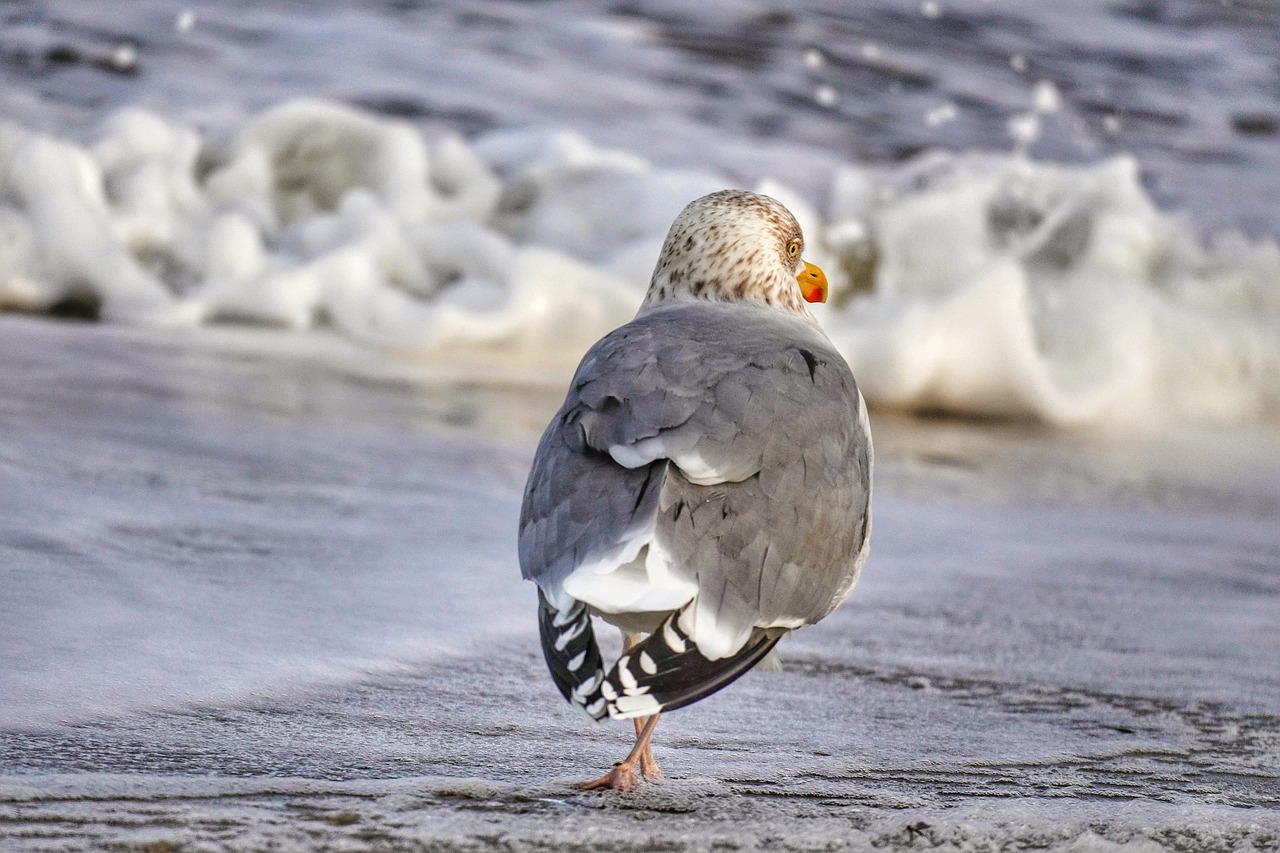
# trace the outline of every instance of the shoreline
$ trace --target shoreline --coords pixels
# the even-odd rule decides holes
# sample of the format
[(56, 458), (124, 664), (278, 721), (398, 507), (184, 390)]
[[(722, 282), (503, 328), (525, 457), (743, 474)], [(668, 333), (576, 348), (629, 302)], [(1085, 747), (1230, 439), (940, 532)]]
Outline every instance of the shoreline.
[(0, 602), (0, 691), (45, 720), (0, 726), (0, 850), (320, 849), (467, 850), (612, 846), (622, 850), (952, 848), (1029, 847), (1069, 850), (1280, 849), (1275, 657), (1280, 539), (1268, 514), (1272, 463), (1261, 459), (1244, 482), (1234, 473), (1252, 447), (1236, 441), (1205, 457), (1169, 452), (1197, 436), (1165, 438), (1130, 459), (1147, 438), (1066, 435), (1023, 425), (872, 417), (880, 423), (876, 542), (866, 575), (846, 607), (784, 644), (782, 673), (758, 673), (662, 723), (654, 746), (670, 777), (631, 796), (572, 793), (567, 786), (621, 757), (629, 726), (593, 726), (558, 699), (538, 656), (530, 590), (518, 579), (512, 531), (536, 431), (560, 399), (554, 381), (517, 388), (386, 361), (337, 341), (231, 330), (188, 332), (58, 324), (0, 317), (0, 348), (14, 368), (2, 377), (0, 470), (8, 480), (0, 559), (14, 568)]
[(286, 779), (212, 786), (200, 780), (182, 780), (143, 800), (128, 794), (127, 779), (95, 779), (93, 795), (80, 788), (21, 802), (8, 781), (0, 778), (0, 808), (21, 808), (32, 850), (75, 849), (81, 841), (139, 851), (307, 849), (312, 850), (376, 849), (389, 851), (601, 848), (632, 851), (756, 849), (811, 850), (1032, 848), (1050, 850), (1126, 851), (1276, 849), (1280, 817), (1227, 806), (1190, 808), (1155, 802), (1105, 800), (1073, 803), (1062, 817), (1048, 823), (1016, 798), (956, 809), (938, 809), (900, 803), (893, 809), (874, 809), (801, 795), (792, 806), (773, 792), (753, 792), (709, 778), (687, 779), (661, 786), (650, 785), (631, 796), (564, 794), (558, 779), (517, 785), (477, 779), (420, 777), (352, 783)]

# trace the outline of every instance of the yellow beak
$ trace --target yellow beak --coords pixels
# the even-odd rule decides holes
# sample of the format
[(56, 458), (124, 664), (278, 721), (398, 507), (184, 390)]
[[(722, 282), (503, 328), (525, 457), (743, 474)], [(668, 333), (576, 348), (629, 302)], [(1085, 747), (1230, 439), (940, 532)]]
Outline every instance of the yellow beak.
[(818, 267), (807, 262), (803, 262), (803, 269), (797, 277), (803, 297), (807, 302), (814, 303), (825, 302), (828, 294), (828, 284), (824, 272)]

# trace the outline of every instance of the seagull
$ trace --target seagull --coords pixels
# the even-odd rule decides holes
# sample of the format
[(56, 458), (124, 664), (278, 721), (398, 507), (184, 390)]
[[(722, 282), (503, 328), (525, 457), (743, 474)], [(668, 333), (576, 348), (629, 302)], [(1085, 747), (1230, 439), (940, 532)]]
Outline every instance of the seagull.
[[(826, 300), (828, 285), (823, 270), (803, 260), (804, 238), (794, 215), (772, 197), (729, 189), (696, 199), (677, 216), (665, 240), (644, 301), (634, 319), (597, 341), (579, 364), (565, 400), (540, 439), (525, 491), (519, 525), (521, 575), (537, 584), (540, 643), (553, 680), (562, 696), (594, 719), (632, 719), (635, 747), (613, 770), (578, 788), (628, 790), (636, 787), (635, 767), (646, 780), (662, 776), (649, 744), (660, 714), (689, 705), (723, 688), (764, 660), (783, 636), (829, 615), (852, 591), (869, 551), (872, 447), (867, 410), (851, 371), (806, 305)], [(596, 638), (594, 617), (614, 625), (624, 634), (621, 657), (606, 667)]]

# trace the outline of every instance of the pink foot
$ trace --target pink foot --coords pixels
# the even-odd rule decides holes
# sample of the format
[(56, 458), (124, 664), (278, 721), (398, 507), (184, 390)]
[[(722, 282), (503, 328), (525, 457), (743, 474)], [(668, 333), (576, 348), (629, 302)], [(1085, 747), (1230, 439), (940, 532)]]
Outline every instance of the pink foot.
[(579, 790), (600, 790), (607, 789), (621, 791), (629, 791), (635, 788), (637, 783), (631, 764), (624, 762), (616, 765), (605, 775), (595, 780), (576, 784), (573, 787)]

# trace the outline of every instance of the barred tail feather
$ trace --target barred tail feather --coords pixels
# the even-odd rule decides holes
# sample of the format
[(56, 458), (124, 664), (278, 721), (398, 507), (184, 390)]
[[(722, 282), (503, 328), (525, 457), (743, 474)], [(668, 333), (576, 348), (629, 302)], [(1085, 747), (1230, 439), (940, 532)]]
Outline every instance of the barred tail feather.
[(662, 623), (661, 627), (621, 657), (606, 674), (587, 606), (575, 600), (567, 610), (557, 611), (540, 593), (539, 620), (542, 650), (555, 684), (564, 698), (598, 721), (605, 718), (624, 719), (678, 709), (701, 699), (732, 683), (764, 659), (782, 636), (757, 632), (737, 654), (713, 661), (701, 655), (692, 639), (680, 629), (675, 613)]
[(680, 629), (677, 622), (678, 614), (673, 614), (653, 633), (621, 657), (601, 683), (599, 690), (609, 717), (623, 719), (678, 709), (706, 697), (735, 681), (762, 660), (773, 648), (782, 636), (757, 632), (740, 651), (729, 657), (711, 661), (700, 653), (691, 638)]
[(539, 591), (539, 627), (543, 654), (555, 684), (566, 700), (580, 707), (594, 719), (600, 720), (609, 715), (601, 691), (605, 676), (603, 662), (594, 633), (590, 614), (585, 604), (574, 601), (571, 607), (563, 611), (557, 611)]

